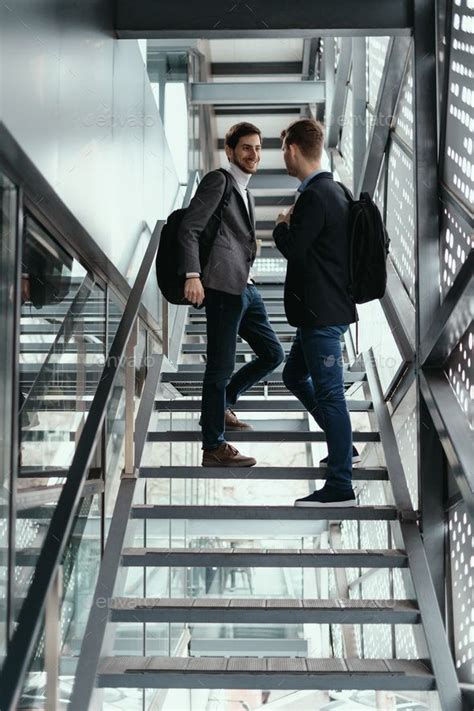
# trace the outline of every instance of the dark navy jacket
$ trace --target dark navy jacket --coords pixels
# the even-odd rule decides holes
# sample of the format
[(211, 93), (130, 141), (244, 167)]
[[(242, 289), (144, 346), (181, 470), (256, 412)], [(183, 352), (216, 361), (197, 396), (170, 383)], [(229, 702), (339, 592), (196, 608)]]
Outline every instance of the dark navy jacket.
[(285, 311), (289, 324), (299, 327), (308, 326), (317, 327), (350, 324), (357, 320), (356, 306), (348, 293), (348, 226), (349, 204), (341, 186), (334, 181), (331, 172), (321, 172), (312, 179), (295, 204), (290, 224), (281, 223), (274, 228), (273, 237), (278, 249), (288, 261), (285, 285)]

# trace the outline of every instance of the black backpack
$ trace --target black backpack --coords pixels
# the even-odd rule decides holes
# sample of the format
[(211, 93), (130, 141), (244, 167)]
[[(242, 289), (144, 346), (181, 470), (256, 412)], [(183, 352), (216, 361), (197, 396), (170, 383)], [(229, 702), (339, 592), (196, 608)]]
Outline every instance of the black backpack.
[(382, 298), (385, 292), (387, 281), (387, 272), (386, 261), (389, 250), (390, 241), (378, 207), (367, 192), (361, 193), (359, 200), (355, 200), (350, 192), (343, 184), (339, 183), (350, 203), (349, 226), (349, 292), (355, 303), (363, 303)]
[[(158, 285), (163, 295), (169, 303), (180, 305), (190, 305), (184, 297), (184, 291), (185, 275), (178, 273), (180, 251), (177, 237), (180, 225), (186, 212), (186, 208), (176, 209), (171, 213), (162, 229), (156, 261), (156, 269)], [(223, 211), (229, 201), (232, 189), (232, 183), (227, 171), (223, 169), (218, 169), (224, 174), (226, 181), (225, 189), (218, 207), (208, 222), (199, 239), (199, 253), (201, 268), (203, 270), (208, 260), (221, 220)]]

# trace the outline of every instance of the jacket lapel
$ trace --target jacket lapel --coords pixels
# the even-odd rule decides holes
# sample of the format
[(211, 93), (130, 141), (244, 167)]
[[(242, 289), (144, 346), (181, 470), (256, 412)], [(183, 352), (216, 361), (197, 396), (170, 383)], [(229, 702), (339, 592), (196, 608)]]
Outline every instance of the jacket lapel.
[(249, 203), (250, 221), (252, 230), (255, 236), (256, 227), (255, 210), (255, 201), (253, 195), (252, 195), (249, 190), (247, 193), (249, 198)]
[(240, 204), (242, 212), (248, 224), (251, 229), (253, 234), (255, 234), (255, 217), (253, 197), (248, 191), (249, 198), (250, 214), (246, 204), (234, 177), (231, 173), (229, 173), (233, 184), (233, 189), (235, 194), (236, 194)]

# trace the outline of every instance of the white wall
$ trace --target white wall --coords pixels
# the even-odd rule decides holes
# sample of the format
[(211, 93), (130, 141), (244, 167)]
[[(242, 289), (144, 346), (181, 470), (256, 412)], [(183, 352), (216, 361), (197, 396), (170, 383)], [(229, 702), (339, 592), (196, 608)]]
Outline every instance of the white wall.
[(11, 0), (7, 5), (0, 2), (0, 119), (58, 194), (107, 255), (125, 275), (132, 258), (142, 221), (147, 220), (151, 226), (169, 213), (178, 188), (178, 181), (137, 41), (114, 40), (111, 32), (113, 7), (111, 1), (89, 0), (34, 0)]

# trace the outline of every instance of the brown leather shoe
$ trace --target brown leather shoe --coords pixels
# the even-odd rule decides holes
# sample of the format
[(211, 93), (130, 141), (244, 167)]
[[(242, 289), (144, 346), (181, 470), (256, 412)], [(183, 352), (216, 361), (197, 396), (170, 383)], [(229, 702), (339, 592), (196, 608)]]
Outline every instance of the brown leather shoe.
[(202, 466), (207, 467), (250, 467), (256, 465), (256, 460), (251, 457), (247, 457), (239, 453), (237, 449), (225, 441), (217, 449), (211, 450), (203, 450)]
[(240, 421), (235, 414), (231, 408), (227, 408), (225, 412), (225, 429), (229, 431), (239, 431), (252, 430), (252, 427), (247, 423)]

